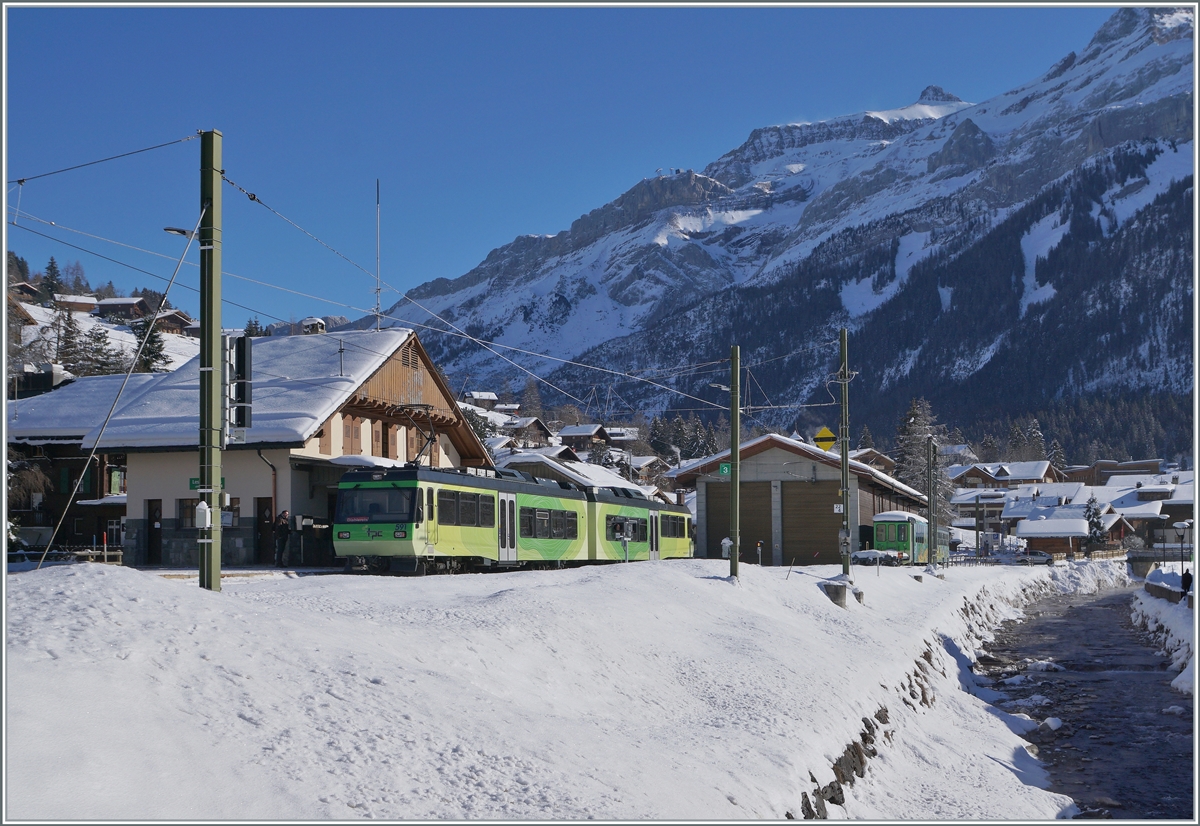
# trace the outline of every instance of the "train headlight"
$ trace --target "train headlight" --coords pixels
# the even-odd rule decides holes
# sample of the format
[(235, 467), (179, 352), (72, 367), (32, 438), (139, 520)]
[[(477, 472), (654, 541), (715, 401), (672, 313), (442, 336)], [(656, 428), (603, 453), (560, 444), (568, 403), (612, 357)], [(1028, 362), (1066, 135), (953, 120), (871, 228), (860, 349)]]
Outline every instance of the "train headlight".
[(340, 531), (336, 533), (338, 539), (350, 539), (350, 531)]
[(407, 537), (407, 530), (396, 530), (393, 534), (394, 538), (403, 539)]

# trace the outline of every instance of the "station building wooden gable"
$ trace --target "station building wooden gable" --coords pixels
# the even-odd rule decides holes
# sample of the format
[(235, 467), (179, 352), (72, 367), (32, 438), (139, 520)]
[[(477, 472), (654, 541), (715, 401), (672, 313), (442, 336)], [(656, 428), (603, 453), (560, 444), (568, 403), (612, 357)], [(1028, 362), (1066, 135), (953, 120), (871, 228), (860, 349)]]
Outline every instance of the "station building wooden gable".
[[(837, 457), (808, 445), (771, 434), (743, 445), (741, 453), (740, 511), (741, 559), (758, 563), (758, 544), (761, 540), (763, 565), (840, 564), (839, 534), (843, 516), (834, 509), (841, 503), (840, 464)], [(729, 535), (730, 484), (717, 474), (721, 461), (728, 461), (728, 454), (720, 454), (688, 469), (671, 473), (681, 487), (695, 486), (697, 493), (697, 556), (721, 557), (721, 540)], [(923, 497), (875, 469), (851, 465), (851, 550), (861, 547), (860, 526), (866, 526), (865, 537), (876, 513), (892, 510), (916, 511), (924, 505)]]

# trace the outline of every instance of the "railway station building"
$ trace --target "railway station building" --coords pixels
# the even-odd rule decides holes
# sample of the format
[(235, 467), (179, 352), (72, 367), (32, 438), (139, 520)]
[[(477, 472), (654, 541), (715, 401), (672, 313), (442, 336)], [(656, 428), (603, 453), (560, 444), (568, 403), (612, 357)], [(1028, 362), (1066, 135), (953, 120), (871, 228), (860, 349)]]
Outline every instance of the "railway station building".
[[(400, 466), (410, 462), (441, 467), (493, 467), (490, 455), (466, 421), (413, 330), (388, 328), (338, 333), (254, 338), (252, 344), (252, 426), (232, 432), (222, 456), (223, 487), (231, 502), (222, 512), (222, 565), (269, 564), (273, 558), (273, 520), (283, 509), (303, 519), (291, 537), (291, 559), (305, 565), (334, 564), (330, 531), (338, 481), (353, 466)], [(199, 358), (168, 374), (137, 374), (121, 397), (106, 428), (102, 426), (124, 376), (83, 377), (61, 389), (8, 404), (8, 444), (45, 458), (50, 478), (77, 479), (93, 446), (109, 467), (120, 466), (122, 490), (91, 491), (91, 496), (112, 506), (104, 511), (110, 523), (115, 512), (123, 520), (119, 538), (126, 565), (196, 566), (199, 558), (195, 520), (199, 471)], [(69, 544), (77, 538), (64, 536), (55, 544)]]
[[(834, 509), (841, 504), (840, 454), (779, 435), (770, 434), (745, 442), (740, 449), (740, 496), (741, 560), (758, 563), (758, 542), (762, 543), (762, 565), (841, 564), (839, 536), (843, 515)], [(729, 449), (668, 472), (678, 487), (696, 489), (696, 556), (717, 558), (722, 556), (721, 540), (729, 535), (730, 483), (719, 473), (721, 464), (730, 461)], [(927, 501), (924, 495), (869, 464), (850, 459), (851, 551), (862, 548), (871, 539), (874, 514), (898, 510), (920, 513)]]

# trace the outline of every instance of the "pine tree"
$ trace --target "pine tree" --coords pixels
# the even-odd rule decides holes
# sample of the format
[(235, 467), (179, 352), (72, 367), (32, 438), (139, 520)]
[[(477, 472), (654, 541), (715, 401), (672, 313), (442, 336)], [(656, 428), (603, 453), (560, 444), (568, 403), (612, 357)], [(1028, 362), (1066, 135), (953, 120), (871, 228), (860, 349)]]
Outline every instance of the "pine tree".
[(949, 503), (954, 494), (954, 488), (945, 472), (949, 459), (939, 449), (949, 441), (945, 425), (939, 425), (928, 401), (921, 398), (912, 400), (909, 408), (897, 430), (896, 442), (899, 455), (895, 475), (897, 479), (924, 494), (929, 495), (928, 474), (928, 437), (933, 436), (935, 451), (935, 472), (938, 500), (938, 522), (944, 526), (949, 525), (951, 516)]
[(12, 251), (8, 251), (7, 256), (7, 276), (9, 283), (29, 282), (29, 269), (27, 261), (23, 258), (18, 256)]
[(60, 270), (53, 256), (51, 256), (47, 265), (42, 279), (41, 290), (46, 301), (54, 301), (54, 294), (60, 294), (64, 292)]
[(69, 371), (78, 375), (76, 371), (80, 369), (85, 357), (82, 330), (72, 310), (65, 306), (59, 306), (56, 310), (53, 323), (55, 335), (55, 361)]
[(858, 449), (867, 449), (875, 447), (871, 432), (868, 427), (864, 424), (857, 445)]
[(1040, 424), (1036, 418), (1032, 418), (1029, 423), (1025, 431), (1026, 449), (1026, 455), (1029, 460), (1041, 460), (1046, 458), (1046, 449), (1045, 440), (1040, 428)]
[(527, 381), (522, 394), (521, 403), (521, 411), (524, 416), (536, 417), (540, 418), (543, 414), (543, 409), (541, 397), (535, 380), (531, 376)]
[(1053, 439), (1048, 450), (1047, 457), (1053, 467), (1060, 470), (1064, 469), (1067, 465), (1065, 454), (1061, 445), (1057, 439)]
[(985, 434), (980, 443), (978, 456), (981, 462), (989, 463), (998, 461), (999, 457), (999, 450), (995, 438), (990, 434)]
[(609, 447), (607, 443), (601, 442), (597, 444), (593, 444), (588, 456), (587, 463), (607, 467), (611, 467), (613, 463)]
[(111, 343), (108, 330), (98, 324), (94, 324), (83, 337), (82, 355), (77, 370), (71, 370), (78, 375), (84, 376), (95, 375), (106, 375), (124, 372), (128, 366), (124, 354)]
[(1084, 517), (1088, 523), (1088, 535), (1085, 541), (1089, 552), (1104, 544), (1107, 540), (1103, 525), (1101, 513), (1096, 499), (1093, 494), (1089, 499), (1085, 508)]
[(165, 372), (170, 362), (169, 358), (165, 352), (165, 343), (161, 333), (152, 321), (152, 317), (147, 317), (134, 322), (130, 325), (139, 343), (144, 339), (146, 343), (142, 350), (136, 366), (136, 372)]
[(244, 330), (244, 335), (249, 338), (252, 337), (260, 337), (265, 335), (265, 331), (261, 324), (257, 315), (248, 320)]
[(1027, 439), (1025, 431), (1021, 427), (1018, 422), (1013, 421), (1011, 424), (1009, 432), (1006, 457), (1007, 461), (1024, 461), (1027, 444)]

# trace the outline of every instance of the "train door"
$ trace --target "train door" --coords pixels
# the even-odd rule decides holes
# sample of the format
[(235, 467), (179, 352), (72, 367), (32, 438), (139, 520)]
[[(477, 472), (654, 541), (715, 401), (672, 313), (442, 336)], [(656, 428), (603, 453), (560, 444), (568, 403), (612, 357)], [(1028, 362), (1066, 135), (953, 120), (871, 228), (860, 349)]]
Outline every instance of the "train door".
[(649, 560), (660, 560), (659, 529), (659, 513), (652, 510), (649, 514)]
[(498, 535), (498, 562), (517, 562), (517, 535), (515, 493), (501, 493), (499, 494)]
[(431, 485), (425, 489), (426, 502), (423, 514), (426, 528), (426, 547), (427, 553), (432, 554), (438, 540), (438, 527), (439, 521), (436, 517), (435, 503), (436, 499), (434, 487)]

